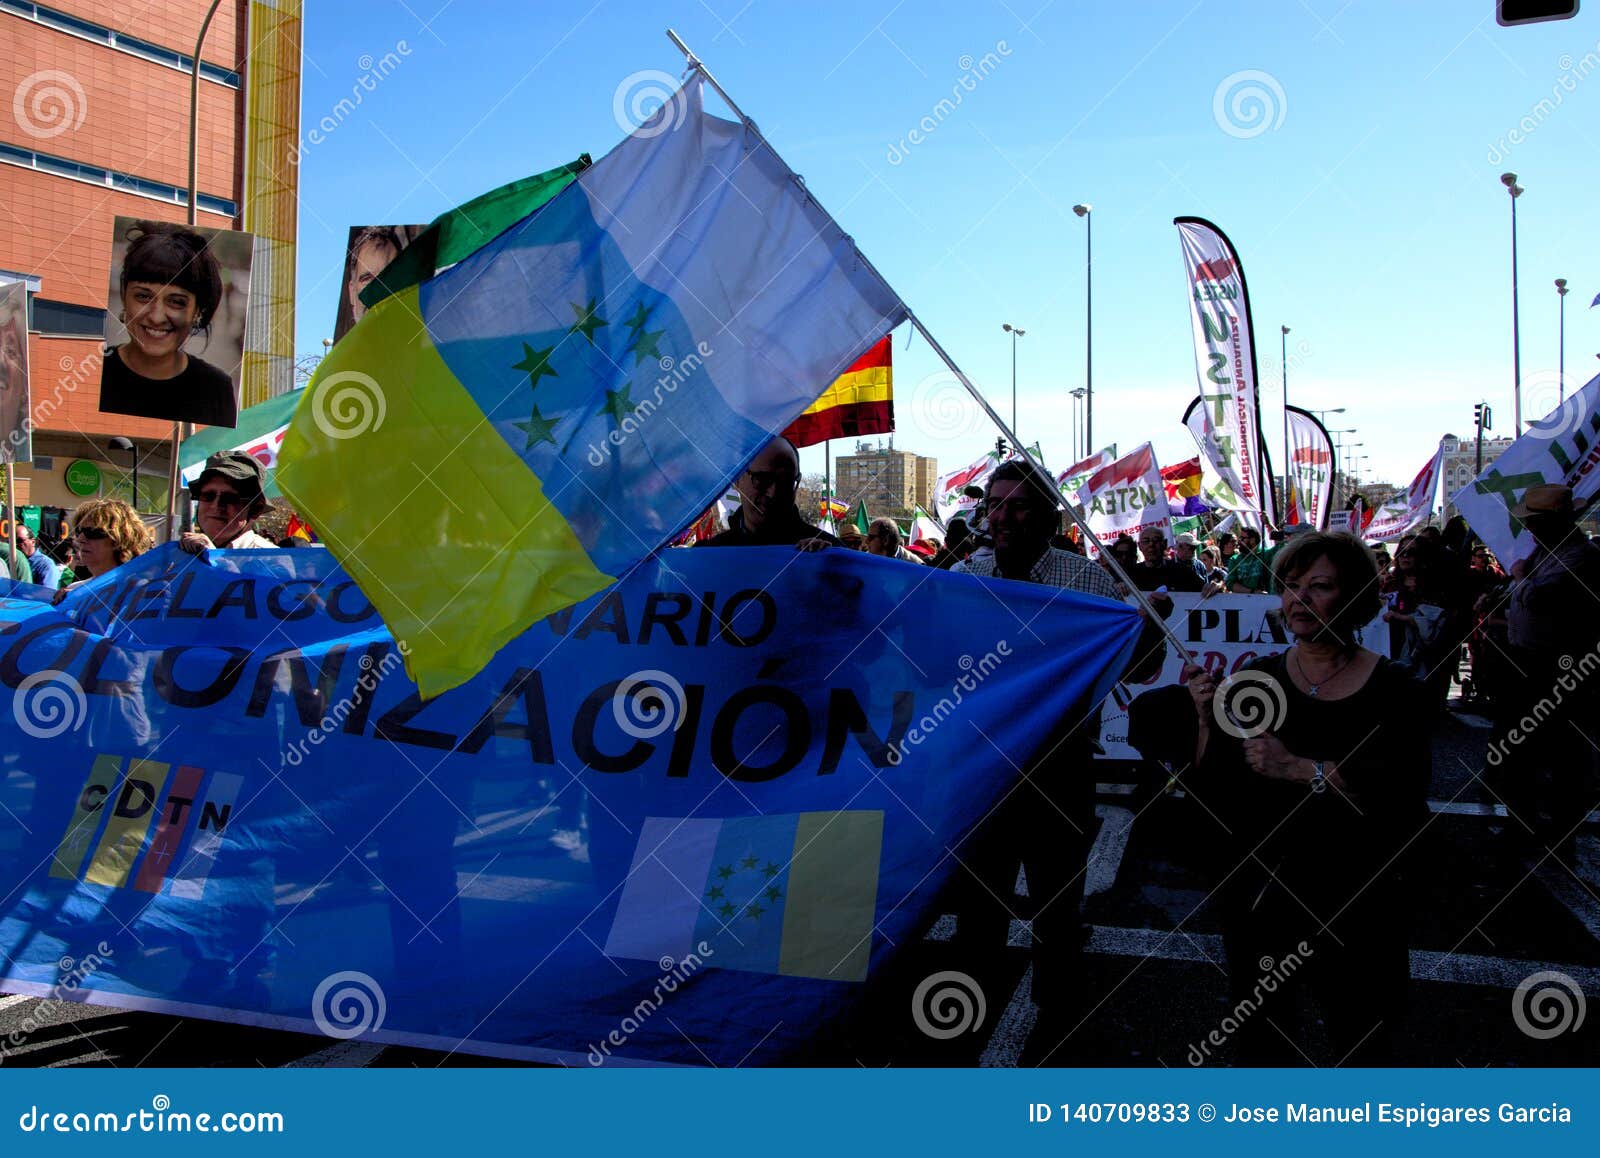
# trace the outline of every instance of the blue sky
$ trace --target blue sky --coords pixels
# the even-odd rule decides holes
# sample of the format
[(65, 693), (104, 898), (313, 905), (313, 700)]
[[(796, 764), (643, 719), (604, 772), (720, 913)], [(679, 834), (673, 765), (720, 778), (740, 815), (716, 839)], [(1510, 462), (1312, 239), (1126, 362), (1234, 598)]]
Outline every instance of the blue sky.
[[(1600, 233), (1588, 217), (1600, 168), (1600, 16), (1588, 6), (1575, 20), (1504, 30), (1493, 21), (1493, 0), (1395, 4), (1364, 0), (1091, 2), (689, 0), (678, 4), (373, 0), (307, 7), (302, 130), (330, 116), (335, 126), (301, 158), (298, 349), (312, 354), (332, 329), (346, 231), (351, 223), (422, 222), (496, 184), (613, 146), (622, 136), (613, 103), (640, 91), (639, 71), (682, 72), (664, 27), (673, 25), (1003, 414), (1010, 412), (1011, 348), (1002, 321), (1028, 330), (1019, 347), (1018, 430), (1059, 468), (1070, 458), (1071, 399), (1084, 374), (1084, 230), (1071, 205), (1094, 205), (1094, 382), (1096, 443), (1153, 441), (1164, 464), (1195, 453), (1179, 419), (1197, 384), (1174, 215), (1208, 216), (1233, 237), (1250, 282), (1268, 444), (1281, 429), (1279, 325), (1290, 325), (1290, 401), (1312, 409), (1346, 407), (1328, 425), (1357, 428), (1366, 477), (1408, 482), (1444, 432), (1470, 433), (1473, 402), (1489, 400), (1500, 432), (1511, 429), (1510, 201), (1497, 176), (1514, 169), (1527, 190), (1518, 203), (1525, 419), (1555, 406), (1559, 276), (1567, 277), (1567, 381), (1581, 385), (1599, 368)], [(897, 446), (936, 456), (947, 471), (991, 446), (997, 431), (952, 392), (927, 346), (896, 342)], [(1244, 85), (1265, 96), (1230, 120), (1227, 97)], [(908, 135), (928, 115), (937, 125), (918, 145)], [(368, 75), (358, 108), (334, 112)], [(956, 90), (960, 106), (934, 112)]]

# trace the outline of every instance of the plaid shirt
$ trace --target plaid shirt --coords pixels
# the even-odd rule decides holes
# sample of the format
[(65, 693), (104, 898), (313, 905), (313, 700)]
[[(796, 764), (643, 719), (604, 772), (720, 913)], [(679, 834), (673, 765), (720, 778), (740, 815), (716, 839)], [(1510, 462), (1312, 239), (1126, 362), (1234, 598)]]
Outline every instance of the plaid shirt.
[[(1029, 581), (1049, 586), (1098, 596), (1115, 601), (1122, 600), (1111, 575), (1101, 566), (1075, 553), (1048, 547), (1029, 571)], [(984, 552), (950, 568), (955, 572), (987, 577), (995, 577), (995, 558), (991, 552)]]

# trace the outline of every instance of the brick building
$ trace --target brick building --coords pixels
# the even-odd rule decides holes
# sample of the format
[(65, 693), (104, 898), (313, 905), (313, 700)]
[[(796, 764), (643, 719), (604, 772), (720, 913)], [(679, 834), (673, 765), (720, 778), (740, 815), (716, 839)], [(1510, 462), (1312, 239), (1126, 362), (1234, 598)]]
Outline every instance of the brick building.
[(919, 506), (931, 511), (933, 493), (938, 473), (936, 459), (917, 455), (913, 452), (873, 446), (870, 442), (858, 442), (856, 454), (836, 457), (834, 486), (837, 497), (853, 509), (864, 500), (871, 515), (892, 515)]
[[(33, 424), (33, 463), (17, 463), (17, 504), (70, 510), (86, 496), (129, 496), (130, 468), (137, 455), (141, 512), (166, 512), (170, 422), (98, 413), (98, 397), (113, 225), (116, 215), (184, 222), (187, 211), (191, 55), (208, 0), (54, 0), (48, 5), (6, 1), (0, 4), (0, 282), (25, 280), (29, 289), (29, 369)], [(246, 0), (222, 0), (204, 43), (199, 91), (198, 225), (241, 229), (242, 146), (245, 110), (241, 80)], [(117, 435), (134, 442), (134, 452), (107, 446)]]

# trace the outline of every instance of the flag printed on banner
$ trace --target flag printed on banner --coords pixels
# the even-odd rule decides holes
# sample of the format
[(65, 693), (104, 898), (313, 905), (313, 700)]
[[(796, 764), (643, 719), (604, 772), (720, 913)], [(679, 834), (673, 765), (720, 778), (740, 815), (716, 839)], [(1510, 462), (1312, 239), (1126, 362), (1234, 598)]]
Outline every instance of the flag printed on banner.
[(1200, 390), (1200, 424), (1204, 434), (1196, 436), (1203, 454), (1227, 486), (1243, 501), (1242, 511), (1255, 512), (1271, 525), (1278, 525), (1270, 461), (1261, 435), (1255, 351), (1247, 288), (1238, 255), (1229, 239), (1213, 223), (1197, 217), (1175, 218), (1183, 253)]
[(1290, 442), (1290, 462), (1287, 476), (1290, 481), (1285, 525), (1300, 523), (1316, 529), (1328, 528), (1334, 471), (1336, 467), (1334, 448), (1325, 427), (1312, 413), (1291, 405), (1288, 409), (1288, 423)]
[(894, 432), (892, 377), (892, 339), (887, 336), (875, 344), (826, 389), (821, 396), (788, 427), (783, 434), (798, 448), (833, 439)]
[[(637, 131), (531, 215), (438, 276), (381, 300), (321, 363), (284, 441), (277, 481), (285, 497), (308, 518), (408, 650), (407, 666), (428, 698), (471, 678), (501, 646), (537, 620), (606, 587), (704, 513), (746, 462), (813, 402), (824, 387), (907, 316), (904, 307), (752, 126), (706, 115), (697, 73)], [(417, 551), (422, 530), (428, 541), (449, 544), (448, 552)]]
[(865, 981), (871, 952), (884, 816), (877, 811), (846, 811), (715, 819), (646, 817), (604, 952), (609, 956), (654, 961), (666, 957), (678, 962), (697, 952), (713, 967), (849, 982)]
[(208, 457), (219, 452), (233, 450), (244, 452), (259, 460), (267, 471), (263, 491), (267, 497), (277, 497), (276, 472), (280, 449), (295, 410), (304, 395), (301, 387), (239, 411), (235, 428), (209, 427), (184, 440), (180, 452), (182, 480), (185, 486), (193, 485), (203, 471)]
[(1396, 498), (1378, 508), (1366, 524), (1363, 533), (1367, 539), (1384, 541), (1393, 540), (1427, 523), (1432, 516), (1440, 481), (1443, 452), (1442, 439), (1439, 449), (1417, 474), (1405, 495)]
[(1075, 502), (1077, 493), (1082, 485), (1092, 474), (1116, 460), (1116, 445), (1112, 445), (1069, 467), (1057, 476), (1058, 487), (1065, 498)]
[(1586, 503), (1600, 493), (1600, 376), (1596, 376), (1550, 413), (1528, 425), (1526, 431), (1479, 476), (1454, 495), (1453, 501), (1472, 527), (1506, 567), (1531, 555), (1536, 545), (1524, 524), (1511, 513), (1531, 485), (1558, 484), (1571, 487), (1575, 504)]
[[(1158, 527), (1170, 542), (1172, 538), (1171, 515), (1161, 472), (1150, 443), (1146, 443), (1091, 475), (1079, 489), (1077, 499), (1091, 530), (1102, 543), (1108, 544), (1123, 533), (1137, 539), (1140, 532), (1149, 527)], [(1092, 541), (1087, 546), (1092, 557), (1098, 556), (1098, 549)]]

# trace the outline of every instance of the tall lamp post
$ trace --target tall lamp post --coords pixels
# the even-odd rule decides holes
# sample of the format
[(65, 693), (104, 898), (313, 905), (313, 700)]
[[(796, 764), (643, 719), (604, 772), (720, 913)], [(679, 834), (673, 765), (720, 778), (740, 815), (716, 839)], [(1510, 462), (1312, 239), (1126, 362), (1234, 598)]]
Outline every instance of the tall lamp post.
[(1517, 184), (1517, 174), (1508, 171), (1499, 177), (1511, 197), (1511, 262), (1513, 309), (1513, 372), (1514, 384), (1513, 429), (1514, 435), (1521, 437), (1520, 340), (1518, 298), (1518, 263), (1516, 209), (1517, 200), (1524, 191), (1523, 187)]
[(1087, 449), (1081, 445), (1082, 436), (1081, 419), (1083, 404), (1086, 394), (1086, 390), (1081, 387), (1069, 391), (1073, 401), (1072, 422), (1072, 450), (1074, 463), (1080, 461), (1088, 455)]
[(1017, 341), (1026, 334), (1024, 329), (1013, 326), (1009, 323), (1002, 323), (1003, 330), (1012, 336), (1012, 356), (1012, 430), (1017, 432)]
[(1567, 278), (1556, 278), (1554, 282), (1559, 297), (1560, 311), (1558, 370), (1560, 381), (1559, 387), (1560, 393), (1560, 401), (1564, 403), (1565, 382), (1564, 371), (1564, 315), (1565, 297), (1568, 293)]
[(1289, 420), (1287, 384), (1287, 355), (1286, 348), (1287, 338), (1290, 328), (1281, 324), (1281, 366), (1282, 378), (1284, 457), (1283, 462), (1283, 518), (1287, 519), (1291, 501), (1293, 472), (1289, 431)]
[(1092, 424), (1092, 221), (1091, 216), (1092, 204), (1082, 203), (1073, 206), (1073, 212), (1086, 222), (1086, 301), (1085, 386), (1084, 455), (1088, 453), (1087, 448), (1093, 445)]

